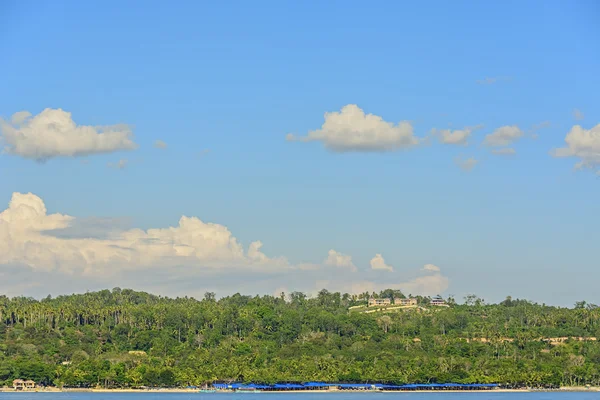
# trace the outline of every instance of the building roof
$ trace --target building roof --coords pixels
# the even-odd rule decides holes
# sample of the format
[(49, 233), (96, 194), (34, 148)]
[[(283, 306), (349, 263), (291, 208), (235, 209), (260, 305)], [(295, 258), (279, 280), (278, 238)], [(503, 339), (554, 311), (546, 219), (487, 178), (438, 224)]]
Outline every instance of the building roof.
[(336, 384), (321, 382), (307, 382), (303, 384), (306, 387), (323, 387), (336, 386)]
[(276, 384), (272, 386), (273, 388), (278, 389), (300, 389), (304, 388), (304, 386), (299, 384), (293, 384), (286, 383), (282, 384)]
[(337, 385), (337, 386), (341, 388), (355, 389), (362, 388), (370, 388), (371, 384), (350, 383), (341, 383)]

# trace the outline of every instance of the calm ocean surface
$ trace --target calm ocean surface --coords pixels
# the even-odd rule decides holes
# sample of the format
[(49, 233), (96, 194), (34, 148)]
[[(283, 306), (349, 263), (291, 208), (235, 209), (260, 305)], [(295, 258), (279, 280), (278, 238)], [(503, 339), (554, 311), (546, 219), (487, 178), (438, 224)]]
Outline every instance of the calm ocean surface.
[(193, 393), (0, 393), (0, 399), (5, 400), (114, 400), (249, 400), (253, 399), (268, 400), (280, 399), (289, 400), (382, 400), (386, 399), (425, 400), (505, 400), (600, 400), (600, 393), (596, 392), (580, 393), (548, 393), (544, 392), (530, 393), (491, 393), (485, 392), (463, 393), (443, 393), (439, 392), (425, 393), (403, 393), (334, 393), (287, 393), (283, 394), (271, 393), (257, 393), (231, 394), (217, 393), (213, 394)]

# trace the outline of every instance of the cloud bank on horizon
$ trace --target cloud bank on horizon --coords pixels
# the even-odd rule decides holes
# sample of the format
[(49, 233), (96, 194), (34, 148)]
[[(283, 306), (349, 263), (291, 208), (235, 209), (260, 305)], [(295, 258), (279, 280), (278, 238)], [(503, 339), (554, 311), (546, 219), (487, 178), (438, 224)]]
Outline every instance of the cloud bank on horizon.
[[(196, 217), (182, 216), (175, 227), (149, 229), (116, 229), (91, 235), (92, 230), (85, 230), (85, 220), (58, 213), (49, 214), (42, 199), (31, 193), (13, 193), (9, 205), (0, 215), (0, 266), (11, 271), (11, 281), (15, 282), (15, 288), (38, 288), (44, 286), (51, 290), (63, 292), (90, 285), (100, 287), (136, 281), (148, 288), (161, 287), (170, 282), (180, 287), (171, 289), (176, 292), (194, 281), (200, 287), (226, 293), (232, 287), (241, 287), (251, 277), (253, 289), (269, 292), (285, 283), (290, 289), (312, 292), (325, 288), (349, 292), (381, 290), (390, 287), (417, 294), (431, 295), (444, 292), (449, 286), (449, 279), (442, 275), (440, 269), (423, 268), (415, 271), (419, 276), (404, 279), (402, 274), (382, 280), (358, 269), (351, 256), (331, 249), (322, 263), (312, 264), (307, 269), (305, 264), (293, 264), (285, 257), (271, 257), (262, 252), (263, 243), (257, 240), (244, 247), (228, 228), (220, 224), (205, 222)], [(371, 268), (393, 271), (392, 267), (387, 265), (380, 253), (371, 260)], [(19, 286), (20, 279), (27, 284)], [(62, 233), (70, 229), (69, 234)]]

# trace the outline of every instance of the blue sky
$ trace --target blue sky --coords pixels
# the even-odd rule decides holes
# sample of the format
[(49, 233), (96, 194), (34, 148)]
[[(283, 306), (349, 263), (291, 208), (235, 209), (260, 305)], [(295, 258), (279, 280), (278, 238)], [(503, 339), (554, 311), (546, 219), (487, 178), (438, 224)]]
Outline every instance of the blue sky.
[[(0, 222), (0, 235), (12, 233), (0, 250), (0, 276), (21, 278), (22, 285), (0, 284), (5, 293), (41, 295), (125, 285), (166, 294), (201, 294), (204, 290), (272, 293), (279, 290), (378, 290), (390, 283), (410, 291), (461, 297), (472, 292), (495, 302), (509, 295), (555, 304), (570, 304), (581, 299), (598, 303), (596, 284), (600, 275), (598, 256), (600, 133), (600, 106), (596, 97), (600, 82), (599, 4), (595, 1), (411, 2), (303, 1), (141, 2), (11, 2), (1, 4), (0, 48), (4, 56), (0, 68), (0, 115), (6, 123), (15, 112), (28, 111), (34, 118), (46, 109), (67, 111), (78, 126), (126, 125), (136, 149), (121, 145), (109, 151), (72, 156), (59, 148), (74, 143), (72, 137), (48, 144), (39, 140), (48, 130), (34, 131), (27, 148), (53, 147), (44, 163), (10, 141), (7, 128), (2, 129), (5, 151), (0, 157), (0, 211), (8, 208), (13, 193), (33, 193), (36, 197), (20, 198)], [(325, 115), (351, 104), (392, 124), (408, 121), (419, 144), (392, 149), (376, 143), (334, 151), (324, 130)], [(226, 227), (247, 252), (251, 243), (260, 240), (268, 260), (233, 257), (222, 248), (206, 253), (213, 240), (186, 244), (196, 256), (173, 257), (180, 242), (166, 228), (176, 227), (182, 214)], [(77, 217), (59, 226), (77, 239), (47, 233), (18, 231), (25, 208), (39, 205), (38, 197), (50, 214), (59, 213)], [(95, 236), (102, 229), (120, 237), (132, 228), (163, 228), (158, 238), (136, 231), (138, 248), (120, 239), (110, 244)], [(77, 255), (84, 244), (96, 255), (124, 245), (128, 251), (152, 254), (147, 260), (121, 254), (99, 261)], [(432, 130), (475, 128), (464, 145), (444, 143)], [(493, 146), (487, 137), (500, 128), (517, 126), (520, 133), (505, 146)], [(570, 157), (555, 157), (554, 149), (566, 147), (565, 138), (577, 124), (584, 130)], [(380, 253), (393, 271), (370, 267), (370, 261)], [(352, 259), (337, 263), (324, 261), (331, 249)], [(351, 129), (340, 129), (341, 140), (360, 133), (354, 122)], [(319, 129), (324, 136), (309, 141), (300, 139)], [(161, 251), (145, 247), (152, 240), (161, 242)], [(502, 148), (516, 151), (510, 156), (492, 153)], [(426, 264), (438, 265), (439, 271), (423, 271)], [(166, 148), (154, 147), (157, 140), (165, 142)], [(25, 244), (37, 243), (35, 252)]]

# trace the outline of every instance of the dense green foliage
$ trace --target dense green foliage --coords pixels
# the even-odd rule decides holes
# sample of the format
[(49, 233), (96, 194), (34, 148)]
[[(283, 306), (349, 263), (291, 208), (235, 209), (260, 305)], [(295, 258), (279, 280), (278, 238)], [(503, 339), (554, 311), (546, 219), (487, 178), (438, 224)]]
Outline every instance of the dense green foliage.
[[(201, 302), (191, 298), (170, 299), (130, 290), (113, 289), (92, 293), (39, 300), (0, 296), (0, 383), (8, 384), (15, 378), (32, 379), (44, 385), (129, 387), (138, 386), (174, 386), (197, 385), (212, 381), (295, 382), (310, 380), (360, 382), (434, 382), (497, 383), (528, 386), (600, 384), (600, 344), (592, 339), (600, 335), (600, 309), (579, 302), (573, 310), (508, 299), (500, 304), (489, 305), (471, 296), (464, 304), (447, 307), (428, 307), (426, 298), (419, 298), (422, 308), (392, 312), (360, 313), (348, 308), (365, 303), (366, 294), (356, 297), (323, 291), (313, 299), (299, 293), (278, 297), (253, 297), (236, 295), (218, 300), (209, 292)], [(558, 343), (546, 339), (573, 336), (588, 340), (571, 339)]]

